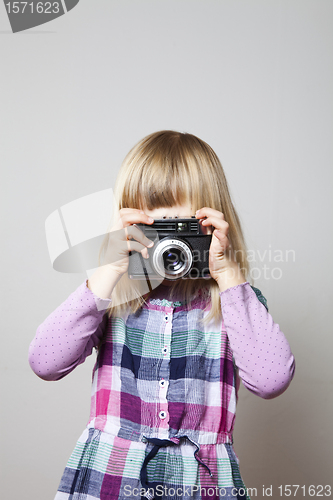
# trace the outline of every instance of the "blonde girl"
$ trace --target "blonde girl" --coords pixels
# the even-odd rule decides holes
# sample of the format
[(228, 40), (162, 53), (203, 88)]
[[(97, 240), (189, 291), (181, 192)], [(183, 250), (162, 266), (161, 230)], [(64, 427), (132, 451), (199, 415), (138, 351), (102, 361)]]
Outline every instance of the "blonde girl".
[[(233, 448), (233, 433), (238, 389), (241, 380), (248, 390), (263, 398), (273, 398), (285, 391), (294, 375), (294, 359), (286, 338), (268, 312), (266, 301), (261, 292), (248, 283), (249, 266), (239, 218), (232, 203), (223, 169), (217, 156), (208, 144), (191, 134), (163, 130), (145, 137), (127, 154), (118, 176), (115, 191), (119, 212), (101, 250), (100, 266), (90, 278), (79, 286), (40, 326), (30, 347), (30, 364), (35, 373), (45, 380), (58, 380), (70, 372), (97, 348), (97, 359), (94, 367), (90, 418), (67, 464), (55, 500), (102, 500), (136, 498), (185, 500), (190, 498), (231, 499), (249, 498), (240, 475), (238, 460)], [(145, 282), (128, 278), (129, 252), (139, 252), (147, 259), (154, 244), (140, 229), (139, 223), (149, 225), (163, 217), (189, 217), (194, 215), (206, 227), (213, 230), (209, 250), (209, 279), (160, 280), (144, 290)]]

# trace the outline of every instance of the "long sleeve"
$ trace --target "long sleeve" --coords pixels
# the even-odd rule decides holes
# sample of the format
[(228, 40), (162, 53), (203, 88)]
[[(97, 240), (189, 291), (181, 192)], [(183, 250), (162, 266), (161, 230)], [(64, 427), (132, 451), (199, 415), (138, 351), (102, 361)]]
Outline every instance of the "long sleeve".
[(246, 388), (262, 398), (269, 399), (276, 397), (285, 391), (293, 378), (295, 369), (295, 361), (288, 342), (285, 336), (280, 330), (279, 325), (275, 323), (265, 307), (258, 299), (248, 282), (247, 282), (220, 292), (223, 319), (236, 365), (239, 370), (239, 375)]
[(110, 299), (100, 299), (83, 282), (54, 312), (52, 312), (38, 328), (35, 337), (29, 346), (29, 362), (32, 369), (40, 378), (50, 381), (59, 380), (69, 373), (92, 353), (93, 348), (99, 344), (107, 323), (107, 316), (104, 311), (110, 303)]

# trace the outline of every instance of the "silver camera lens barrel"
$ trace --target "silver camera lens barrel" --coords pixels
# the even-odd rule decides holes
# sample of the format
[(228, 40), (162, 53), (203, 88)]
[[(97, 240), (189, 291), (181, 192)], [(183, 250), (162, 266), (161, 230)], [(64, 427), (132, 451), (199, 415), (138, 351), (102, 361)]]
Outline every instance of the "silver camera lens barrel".
[[(159, 275), (168, 279), (174, 280), (182, 277), (188, 273), (191, 268), (193, 259), (191, 249), (188, 244), (181, 240), (175, 239), (165, 238), (156, 245), (155, 250), (153, 256), (153, 265), (156, 271)], [(172, 252), (173, 250), (180, 253), (185, 257), (182, 260), (182, 265), (175, 270), (165, 269), (164, 260), (163, 255), (168, 251)]]

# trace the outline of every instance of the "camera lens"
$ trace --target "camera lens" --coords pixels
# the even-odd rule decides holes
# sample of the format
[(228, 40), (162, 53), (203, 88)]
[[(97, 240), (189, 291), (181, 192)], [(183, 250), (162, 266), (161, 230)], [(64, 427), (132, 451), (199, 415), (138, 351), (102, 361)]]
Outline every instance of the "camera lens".
[(178, 271), (184, 266), (185, 262), (185, 257), (181, 249), (173, 248), (173, 249), (165, 251), (162, 256), (165, 270), (170, 273), (174, 273)]
[(152, 267), (155, 269), (157, 274), (166, 278), (173, 280), (181, 278), (187, 274), (191, 268), (193, 262), (191, 249), (186, 241), (175, 238), (166, 237), (159, 242), (156, 246), (153, 255)]

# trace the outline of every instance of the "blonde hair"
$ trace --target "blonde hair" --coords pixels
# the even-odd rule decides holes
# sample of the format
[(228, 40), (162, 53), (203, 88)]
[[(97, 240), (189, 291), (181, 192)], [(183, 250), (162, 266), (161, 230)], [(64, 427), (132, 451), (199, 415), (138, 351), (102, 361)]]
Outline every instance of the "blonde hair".
[[(233, 205), (222, 166), (215, 152), (207, 143), (192, 134), (166, 130), (148, 135), (132, 148), (125, 158), (118, 175), (114, 192), (118, 209), (131, 208), (152, 210), (156, 208), (187, 204), (192, 207), (193, 213), (203, 207), (209, 207), (222, 212), (229, 225), (228, 236), (236, 259), (246, 280), (249, 272), (249, 267), (244, 239), (239, 218)], [(113, 300), (108, 311), (109, 316), (130, 308), (132, 312), (136, 312), (147, 298), (141, 295), (142, 282), (138, 280), (130, 280), (126, 272), (113, 290), (112, 296)], [(204, 321), (221, 318), (219, 287), (214, 279), (180, 279), (170, 286), (172, 294), (180, 286), (187, 303), (198, 289), (204, 289), (209, 296), (209, 312)], [(101, 250), (106, 251), (107, 238)], [(133, 287), (137, 290), (136, 296), (133, 300)]]

